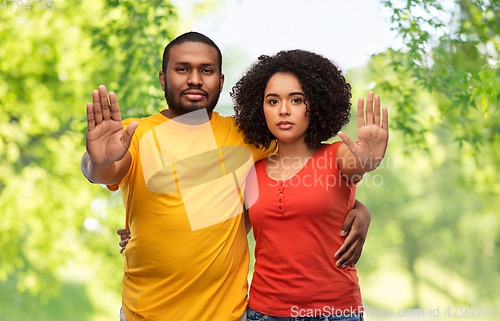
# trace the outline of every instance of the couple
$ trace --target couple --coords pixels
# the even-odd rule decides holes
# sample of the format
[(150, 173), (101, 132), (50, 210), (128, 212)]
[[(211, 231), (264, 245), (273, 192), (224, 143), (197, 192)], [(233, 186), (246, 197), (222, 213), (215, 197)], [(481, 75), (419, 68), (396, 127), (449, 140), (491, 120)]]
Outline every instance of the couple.
[[(303, 51), (282, 52), (272, 57), (263, 56), (234, 87), (232, 95), (236, 105), (236, 118), (221, 117), (214, 111), (224, 80), (221, 70), (222, 57), (219, 48), (207, 37), (191, 32), (178, 37), (165, 48), (162, 68), (159, 77), (169, 108), (156, 115), (136, 120), (128, 119), (122, 123), (116, 96), (101, 87), (93, 93), (93, 104), (87, 104), (87, 151), (82, 158), (82, 171), (91, 182), (105, 184), (112, 190), (120, 188), (126, 209), (126, 224), (133, 236), (124, 252), (124, 271), (122, 297), (123, 318), (130, 320), (221, 320), (234, 321), (246, 318), (247, 276), (249, 259), (246, 233), (250, 228), (241, 214), (247, 207), (257, 241), (255, 274), (250, 292), (249, 320), (271, 320), (275, 317), (301, 316), (323, 308), (322, 315), (332, 315), (325, 307), (351, 308), (352, 317), (363, 318), (356, 314), (361, 301), (354, 265), (359, 257), (369, 221), (366, 210), (357, 212), (352, 231), (361, 230), (342, 245), (341, 222), (354, 204), (355, 184), (365, 172), (374, 169), (383, 157), (387, 143), (387, 113), (384, 109), (382, 127), (379, 100), (369, 93), (365, 124), (362, 98), (358, 103), (358, 139), (355, 144), (343, 133), (338, 134), (346, 143), (320, 144), (334, 135), (348, 121), (350, 105), (350, 88), (338, 69), (325, 58)], [(306, 175), (324, 175), (326, 182), (306, 185)], [(320, 166), (319, 159), (328, 159), (328, 167)], [(253, 168), (253, 162), (264, 160)], [(241, 201), (245, 192), (245, 207)]]

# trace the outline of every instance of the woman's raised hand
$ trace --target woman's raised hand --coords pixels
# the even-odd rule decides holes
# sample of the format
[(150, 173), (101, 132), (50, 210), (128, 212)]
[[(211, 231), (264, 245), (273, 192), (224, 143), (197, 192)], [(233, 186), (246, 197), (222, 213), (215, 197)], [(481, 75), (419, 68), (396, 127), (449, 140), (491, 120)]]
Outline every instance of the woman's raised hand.
[[(388, 142), (389, 133), (388, 132), (388, 112), (385, 106), (382, 110), (382, 118), (380, 110), (380, 97), (369, 91), (367, 98), (366, 111), (364, 107), (364, 98), (359, 98), (357, 106), (358, 134), (356, 142), (352, 141), (347, 134), (339, 131), (338, 135), (361, 164), (362, 168), (367, 172), (374, 170), (380, 163), (384, 157)], [(365, 120), (366, 113), (366, 122)]]

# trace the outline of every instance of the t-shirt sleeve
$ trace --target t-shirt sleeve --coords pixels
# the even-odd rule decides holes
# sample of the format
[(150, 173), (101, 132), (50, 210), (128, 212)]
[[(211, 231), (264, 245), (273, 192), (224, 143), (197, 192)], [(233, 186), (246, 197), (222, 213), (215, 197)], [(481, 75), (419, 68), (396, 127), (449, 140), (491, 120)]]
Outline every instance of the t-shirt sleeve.
[(257, 155), (258, 159), (255, 160), (258, 161), (259, 161), (268, 157), (272, 154), (277, 153), (278, 148), (277, 143), (276, 141), (272, 141), (270, 147), (268, 148), (263, 148), (257, 149), (258, 151)]
[(233, 143), (236, 145), (244, 146), (250, 150), (254, 159), (255, 163), (263, 159), (265, 159), (270, 155), (276, 153), (278, 149), (277, 142), (273, 140), (268, 148), (258, 148), (253, 144), (248, 144), (244, 142), (244, 135), (242, 131), (241, 132), (236, 124), (235, 118), (230, 117), (226, 117), (229, 121), (230, 131), (232, 133)]
[[(106, 185), (109, 190), (114, 191), (118, 191), (119, 187), (122, 182), (127, 182), (130, 176), (130, 173), (132, 169), (135, 165), (138, 151), (138, 141), (137, 137), (138, 137), (137, 133), (138, 127), (133, 137), (132, 136), (131, 144), (129, 147), (128, 151), (130, 152), (132, 161), (131, 162), (130, 166), (126, 175), (125, 176), (119, 183), (111, 185)], [(128, 126), (128, 125), (134, 121), (140, 121), (137, 119), (131, 118), (123, 121), (124, 131)]]

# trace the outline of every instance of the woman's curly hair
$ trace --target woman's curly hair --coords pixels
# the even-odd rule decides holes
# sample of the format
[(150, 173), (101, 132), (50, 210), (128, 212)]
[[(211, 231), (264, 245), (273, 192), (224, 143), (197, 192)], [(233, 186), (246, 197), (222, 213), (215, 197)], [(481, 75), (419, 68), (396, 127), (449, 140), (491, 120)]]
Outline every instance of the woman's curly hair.
[(235, 85), (230, 94), (235, 105), (235, 117), (236, 123), (244, 134), (246, 143), (253, 144), (258, 148), (262, 146), (268, 148), (272, 140), (276, 139), (267, 126), (263, 109), (265, 89), (270, 78), (277, 73), (291, 73), (297, 77), (305, 93), (307, 113), (310, 117), (310, 124), (306, 134), (305, 141), (309, 147), (316, 148), (320, 146), (321, 142), (335, 136), (342, 126), (349, 123), (351, 103), (351, 86), (346, 81), (340, 70), (328, 59), (320, 55), (305, 50), (291, 50), (289, 51), (282, 51), (273, 56), (262, 55), (258, 59)]

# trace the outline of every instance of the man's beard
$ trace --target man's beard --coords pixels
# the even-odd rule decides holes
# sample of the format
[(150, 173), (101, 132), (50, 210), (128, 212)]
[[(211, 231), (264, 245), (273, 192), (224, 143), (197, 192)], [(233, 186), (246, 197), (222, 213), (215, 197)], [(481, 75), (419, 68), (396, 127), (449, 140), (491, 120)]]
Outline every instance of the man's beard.
[[(176, 115), (182, 115), (204, 108), (199, 106), (199, 102), (193, 102), (189, 104), (184, 104), (180, 102), (183, 94), (186, 90), (202, 90), (196, 87), (191, 87), (185, 90), (180, 93), (178, 98), (178, 102), (175, 102), (168, 87), (168, 84), (166, 84), (165, 93), (165, 97), (167, 102), (168, 108), (172, 110)], [(206, 98), (207, 96), (208, 105), (206, 108), (208, 113), (214, 110), (218, 102), (220, 94), (220, 88), (213, 100), (209, 99), (211, 98), (206, 91), (204, 91)]]

